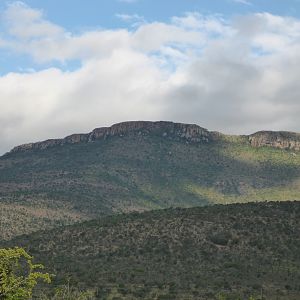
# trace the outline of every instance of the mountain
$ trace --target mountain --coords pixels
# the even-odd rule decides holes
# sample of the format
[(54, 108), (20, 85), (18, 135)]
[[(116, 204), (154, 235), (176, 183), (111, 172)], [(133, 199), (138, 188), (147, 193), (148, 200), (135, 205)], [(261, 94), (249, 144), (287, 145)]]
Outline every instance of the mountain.
[(263, 131), (247, 136), (231, 136), (209, 131), (197, 125), (168, 122), (152, 122), (141, 121), (116, 124), (110, 127), (98, 128), (87, 134), (75, 134), (62, 139), (57, 139), (23, 145), (16, 147), (0, 158), (0, 214), (1, 220), (0, 237), (8, 239), (16, 235), (90, 219), (118, 213), (174, 207), (191, 207), (217, 203), (229, 203), (271, 200), (300, 200), (300, 135), (296, 133)]
[[(90, 288), (97, 290), (98, 299), (216, 299), (217, 294), (223, 294), (223, 299), (247, 299), (251, 296), (271, 300), (276, 299), (295, 300), (300, 298), (300, 202), (263, 202), (257, 203), (218, 205), (197, 208), (157, 210), (149, 212), (118, 215), (46, 231), (19, 237), (3, 246), (12, 246), (16, 245), (24, 247), (35, 257), (36, 261), (44, 263), (47, 270), (56, 275), (51, 288), (69, 281), (70, 285), (86, 289)], [(115, 297), (107, 296), (112, 293)]]

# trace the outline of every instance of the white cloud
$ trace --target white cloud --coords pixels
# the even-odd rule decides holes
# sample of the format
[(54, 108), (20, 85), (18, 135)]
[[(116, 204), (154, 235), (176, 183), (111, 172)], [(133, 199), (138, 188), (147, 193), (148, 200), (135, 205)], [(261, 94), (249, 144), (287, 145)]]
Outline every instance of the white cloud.
[(195, 31), (187, 31), (180, 27), (163, 23), (155, 22), (153, 23), (144, 25), (138, 28), (136, 32), (132, 36), (132, 40), (133, 44), (137, 49), (141, 49), (145, 51), (152, 51), (159, 50), (161, 46), (170, 43), (177, 43), (195, 45), (202, 44), (204, 39), (202, 33)]
[(141, 16), (137, 14), (131, 14), (133, 15), (125, 14), (116, 14), (116, 18), (117, 17), (122, 20), (126, 22), (141, 21), (145, 21), (144, 17)]
[(246, 0), (232, 0), (235, 2), (241, 4), (248, 5), (252, 5), (252, 3), (250, 1)]
[(119, 2), (130, 3), (134, 3), (140, 1), (138, 0), (118, 0)]
[(140, 26), (144, 23), (146, 23), (146, 21), (144, 17), (137, 14), (131, 14), (133, 15), (125, 14), (116, 14), (116, 17), (125, 22), (131, 23), (131, 26), (134, 27)]
[(218, 33), (223, 33), (227, 29), (225, 20), (220, 16), (216, 15), (210, 16), (204, 16), (197, 12), (188, 12), (182, 17), (174, 17), (172, 18), (172, 22), (176, 25), (182, 28), (189, 29), (200, 30), (205, 32)]
[(9, 4), (7, 9), (3, 15), (3, 18), (6, 25), (11, 36), (24, 40), (35, 38), (44, 37), (56, 37), (62, 35), (64, 32), (63, 28), (43, 19), (43, 12), (38, 10), (33, 9), (21, 2), (14, 2)]
[(122, 50), (116, 50), (109, 59), (90, 61), (80, 69), (74, 72), (63, 72), (57, 69), (50, 69), (36, 73), (18, 74), (12, 73), (0, 78), (0, 89), (1, 109), (0, 116), (1, 124), (0, 137), (2, 141), (2, 150), (14, 144), (58, 136), (65, 135), (74, 131), (87, 131), (100, 125), (108, 125), (112, 122), (116, 122), (133, 118), (133, 112), (142, 119), (151, 119), (154, 115), (160, 117), (161, 105), (157, 100), (151, 98), (150, 90), (155, 90), (159, 88), (159, 81), (163, 79), (161, 74), (152, 64), (147, 57), (130, 51)]
[(27, 54), (40, 62), (63, 61), (68, 67), (68, 61), (76, 59), (82, 63), (76, 71), (64, 71), (58, 68), (7, 74), (0, 77), (0, 125), (1, 153), (20, 143), (62, 136), (75, 132), (89, 131), (93, 128), (127, 120), (160, 120), (164, 119), (198, 124), (213, 130), (235, 133), (249, 133), (261, 129), (292, 130), (299, 131), (300, 95), (299, 81), (300, 71), (300, 20), (277, 16), (266, 13), (254, 14), (226, 21), (220, 16), (204, 16), (196, 12), (188, 13), (181, 17), (175, 17), (168, 23), (157, 22), (141, 24), (136, 29), (102, 30), (86, 31), (77, 36), (46, 20), (42, 12), (18, 3), (9, 6), (5, 13), (5, 22), (10, 25), (0, 41), (0, 47)]
[(157, 51), (167, 43), (183, 44), (187, 43), (196, 45), (200, 43), (203, 38), (203, 33), (201, 33), (194, 28), (185, 28), (180, 23), (180, 18), (177, 18), (172, 24), (160, 23), (156, 22), (148, 24), (144, 22), (143, 18), (137, 15), (118, 15), (118, 17), (128, 21), (136, 19), (135, 25), (139, 25), (136, 31), (130, 32), (124, 29), (114, 30), (103, 30), (83, 32), (81, 35), (75, 35), (48, 21), (44, 20), (43, 15), (41, 11), (37, 11), (19, 2), (10, 5), (4, 14), (7, 27), (7, 33), (9, 37), (7, 41), (9, 48), (15, 51), (31, 55), (36, 61), (41, 63), (56, 60), (63, 62), (75, 59), (85, 60), (91, 58), (102, 58), (110, 54), (113, 49), (127, 48), (134, 47), (138, 50), (153, 51)]

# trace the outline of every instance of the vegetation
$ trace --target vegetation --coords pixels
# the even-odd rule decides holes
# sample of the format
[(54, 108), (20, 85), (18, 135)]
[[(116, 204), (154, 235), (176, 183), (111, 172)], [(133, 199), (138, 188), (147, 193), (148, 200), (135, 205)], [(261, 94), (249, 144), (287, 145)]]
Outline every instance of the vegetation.
[(95, 292), (93, 291), (81, 291), (76, 288), (72, 287), (70, 287), (68, 283), (67, 285), (62, 285), (62, 286), (55, 289), (54, 294), (55, 295), (49, 296), (42, 292), (37, 297), (41, 300), (92, 300), (96, 299), (95, 296)]
[(39, 279), (44, 281), (50, 284), (50, 275), (47, 273), (43, 273), (37, 270), (43, 269), (43, 265), (39, 264), (33, 264), (32, 258), (24, 249), (20, 248), (15, 248), (11, 249), (0, 249), (0, 299), (15, 300), (26, 300), (31, 298), (34, 287), (37, 285)]
[[(135, 213), (113, 216), (46, 231), (25, 235), (8, 242), (2, 242), (4, 248), (19, 245), (27, 249), (52, 272), (56, 274), (52, 286), (60, 286), (69, 281), (70, 286), (75, 286), (80, 290), (93, 290), (95, 299), (228, 299), (248, 299), (252, 296), (256, 299), (284, 299), (295, 300), (300, 298), (300, 202), (263, 202), (257, 203), (222, 205), (184, 209), (176, 208), (140, 213)], [(53, 295), (53, 290), (46, 285), (42, 287), (43, 294)]]
[(189, 144), (185, 142), (152, 135), (128, 135), (121, 137), (117, 136), (91, 143), (72, 144), (54, 147), (44, 150), (34, 150), (8, 154), (0, 158), (0, 237), (7, 239), (20, 234), (35, 231), (39, 228), (45, 229), (117, 213), (176, 207), (191, 207), (217, 203), (231, 203), (272, 200), (300, 200), (300, 153), (291, 151), (269, 148), (254, 148), (242, 137), (225, 136), (223, 140), (207, 143)]
[[(300, 152), (270, 148), (252, 148), (244, 136), (220, 136), (218, 140), (207, 143), (190, 143), (167, 135), (142, 133), (110, 137), (90, 143), (69, 144), (38, 150), (10, 153), (0, 157), (0, 299), (24, 300), (31, 299), (47, 300), (138, 299), (165, 299), (264, 300), (293, 300), (300, 299), (300, 200), (300, 182)], [(50, 275), (41, 271), (44, 265), (54, 275), (50, 286)], [(35, 265), (31, 254), (43, 265)]]

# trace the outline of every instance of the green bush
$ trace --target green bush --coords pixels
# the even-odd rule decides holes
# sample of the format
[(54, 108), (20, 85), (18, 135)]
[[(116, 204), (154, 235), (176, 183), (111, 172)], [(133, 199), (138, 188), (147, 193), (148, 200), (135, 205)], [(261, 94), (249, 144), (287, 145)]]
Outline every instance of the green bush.
[(30, 299), (32, 295), (32, 291), (37, 284), (39, 279), (50, 284), (51, 280), (49, 274), (38, 271), (44, 268), (42, 264), (33, 264), (32, 259), (33, 259), (24, 249), (16, 247), (12, 249), (0, 249), (0, 299), (15, 300), (23, 300)]

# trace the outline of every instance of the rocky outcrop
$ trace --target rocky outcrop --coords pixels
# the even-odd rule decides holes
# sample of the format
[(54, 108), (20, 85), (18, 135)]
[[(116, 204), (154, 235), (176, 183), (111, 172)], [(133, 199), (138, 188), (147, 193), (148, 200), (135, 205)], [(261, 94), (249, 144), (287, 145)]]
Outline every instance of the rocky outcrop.
[(181, 138), (191, 142), (195, 142), (208, 141), (209, 137), (209, 132), (205, 129), (197, 125), (191, 124), (187, 124), (168, 122), (162, 122), (164, 121), (157, 122), (137, 121), (135, 122), (125, 122), (114, 125), (108, 128), (100, 128), (93, 130), (89, 137), (89, 141), (105, 138), (112, 136), (121, 136), (131, 134), (150, 134), (161, 135), (165, 137)]
[[(210, 132), (206, 129), (194, 124), (187, 124), (162, 121), (157, 122), (143, 121), (133, 121), (129, 122), (124, 122), (112, 125), (111, 127), (103, 127), (94, 129), (93, 131), (87, 134), (74, 134), (61, 139), (52, 139), (41, 142), (26, 144), (16, 147), (11, 150), (11, 153), (29, 151), (27, 150), (39, 149), (41, 150), (56, 146), (62, 146), (66, 144), (89, 143), (99, 140), (104, 140), (111, 137), (117, 136), (121, 137), (131, 135), (154, 135), (163, 137), (167, 139), (180, 140), (192, 143), (205, 143), (223, 140), (224, 135), (218, 132)], [(247, 139), (252, 147), (262, 147), (266, 146), (283, 149), (288, 149), (298, 151), (300, 150), (300, 134), (297, 133), (287, 132), (260, 131), (251, 135), (243, 136), (247, 142)]]
[(248, 136), (249, 141), (252, 146), (255, 147), (261, 147), (266, 146), (283, 149), (287, 149), (299, 151), (300, 149), (300, 134), (291, 132), (287, 132), (281, 131), (277, 132), (269, 131), (262, 131), (258, 132)]
[(205, 142), (209, 142), (210, 138), (210, 134), (209, 131), (195, 124), (188, 124), (168, 122), (161, 121), (157, 122), (143, 121), (134, 121), (130, 122), (125, 122), (116, 124), (110, 127), (105, 127), (94, 129), (91, 133), (85, 134), (74, 134), (62, 139), (53, 139), (40, 142), (21, 145), (16, 147), (11, 150), (11, 153), (36, 149), (41, 149), (41, 150), (56, 146), (61, 146), (67, 144), (86, 143), (111, 137), (116, 136), (120, 137), (130, 135), (156, 135), (171, 139), (182, 140), (193, 143)]

